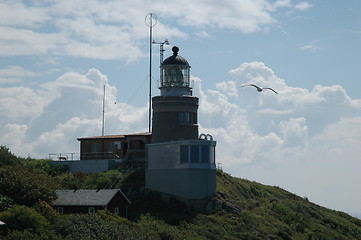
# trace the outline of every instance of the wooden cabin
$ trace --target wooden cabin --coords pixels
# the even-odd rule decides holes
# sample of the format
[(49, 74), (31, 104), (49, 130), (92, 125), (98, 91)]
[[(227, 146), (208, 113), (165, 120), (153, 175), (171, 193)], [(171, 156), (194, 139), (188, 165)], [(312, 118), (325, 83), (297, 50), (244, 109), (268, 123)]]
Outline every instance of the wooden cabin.
[(61, 214), (74, 214), (76, 213), (91, 214), (95, 213), (99, 210), (104, 210), (106, 209), (113, 213), (124, 217), (128, 217), (128, 209), (131, 204), (129, 200), (125, 195), (120, 189), (81, 189), (77, 190), (56, 190), (57, 198), (52, 204), (53, 208)]
[(147, 132), (145, 133), (139, 133), (124, 135), (112, 135), (89, 137), (80, 138), (76, 139), (80, 142), (80, 160), (105, 160), (118, 159), (126, 161), (145, 161), (145, 157), (146, 145), (151, 142), (151, 133)]

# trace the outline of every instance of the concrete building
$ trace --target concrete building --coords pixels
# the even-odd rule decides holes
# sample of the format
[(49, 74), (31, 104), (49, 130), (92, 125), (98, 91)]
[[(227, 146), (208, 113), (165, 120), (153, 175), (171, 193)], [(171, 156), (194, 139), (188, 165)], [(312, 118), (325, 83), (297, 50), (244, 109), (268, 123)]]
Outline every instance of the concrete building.
[(165, 196), (174, 197), (183, 200), (189, 205), (199, 205), (213, 195), (216, 190), (216, 178), (215, 149), (216, 143), (210, 135), (203, 135), (199, 136), (198, 129), (198, 98), (192, 95), (192, 89), (190, 85), (190, 66), (186, 59), (178, 55), (179, 47), (172, 47), (173, 55), (164, 60), (160, 67), (161, 72), (160, 79), (160, 96), (156, 96), (152, 98), (153, 117), (152, 124), (152, 143), (147, 145), (146, 180), (146, 188), (160, 192)]

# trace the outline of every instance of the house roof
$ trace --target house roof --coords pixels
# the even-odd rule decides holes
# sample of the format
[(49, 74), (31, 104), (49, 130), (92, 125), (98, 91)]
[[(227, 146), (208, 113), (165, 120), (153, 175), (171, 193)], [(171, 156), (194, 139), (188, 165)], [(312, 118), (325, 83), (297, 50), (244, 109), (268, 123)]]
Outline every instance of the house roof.
[(130, 204), (129, 200), (120, 189), (99, 189), (101, 190), (93, 189), (81, 189), (77, 190), (56, 190), (57, 198), (53, 203), (52, 206), (106, 206), (115, 195), (119, 192), (122, 194), (126, 201)]
[(81, 138), (77, 138), (78, 141), (87, 140), (104, 139), (120, 139), (128, 137), (141, 136), (149, 136), (152, 134), (149, 132), (145, 132), (143, 133), (138, 133), (123, 135), (111, 135), (99, 136), (87, 137)]

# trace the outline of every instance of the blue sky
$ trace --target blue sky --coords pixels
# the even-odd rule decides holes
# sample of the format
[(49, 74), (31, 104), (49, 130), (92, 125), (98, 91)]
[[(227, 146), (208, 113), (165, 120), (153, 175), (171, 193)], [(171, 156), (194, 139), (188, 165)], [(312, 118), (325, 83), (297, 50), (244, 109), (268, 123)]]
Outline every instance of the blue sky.
[[(360, 183), (361, 105), (360, 76), (358, 72), (361, 66), (361, 2), (357, 0), (339, 1), (245, 0), (215, 1), (187, 0), (180, 2), (148, 1), (76, 1), (72, 0), (54, 1), (3, 1), (0, 5), (0, 144), (9, 147), (16, 155), (44, 158), (50, 153), (62, 153), (79, 152), (79, 145), (75, 138), (101, 135), (102, 85), (107, 85), (105, 134), (122, 134), (147, 131), (149, 64), (149, 30), (145, 23), (145, 16), (152, 11), (158, 21), (153, 30), (153, 40), (161, 42), (167, 38), (172, 45), (165, 47), (165, 57), (171, 55), (171, 47), (176, 44), (180, 49), (179, 54), (190, 62), (194, 94), (200, 98), (199, 118), (200, 132), (210, 133), (217, 141), (217, 161), (221, 163), (225, 171), (235, 176), (282, 187), (301, 196), (306, 196), (312, 201), (330, 208), (361, 216), (361, 193), (354, 184)], [(158, 95), (157, 82), (159, 78), (159, 44), (152, 45), (152, 96)], [(280, 95), (269, 92), (258, 93), (253, 87), (239, 87), (251, 83), (276, 89)]]

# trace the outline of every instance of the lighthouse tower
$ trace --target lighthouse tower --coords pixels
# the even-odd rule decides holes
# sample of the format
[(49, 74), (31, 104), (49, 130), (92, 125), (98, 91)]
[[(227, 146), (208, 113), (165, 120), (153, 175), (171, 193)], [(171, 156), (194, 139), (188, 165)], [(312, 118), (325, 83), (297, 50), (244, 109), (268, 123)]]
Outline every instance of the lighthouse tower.
[(187, 204), (196, 205), (207, 199), (215, 193), (216, 189), (215, 154), (215, 150), (216, 142), (212, 140), (212, 136), (198, 133), (198, 98), (192, 95), (192, 89), (190, 85), (190, 65), (186, 59), (178, 55), (179, 47), (172, 47), (173, 55), (165, 59), (160, 66), (161, 73), (160, 78), (160, 96), (156, 96), (152, 98), (153, 117), (152, 122), (152, 143), (147, 145), (146, 184), (146, 188), (152, 190), (162, 193), (165, 196), (175, 197), (186, 202)]
[(160, 67), (161, 71), (160, 80), (160, 87), (159, 87), (161, 94), (160, 96), (153, 97), (152, 102), (153, 113), (152, 128), (152, 143), (161, 142), (184, 140), (198, 139), (198, 130), (197, 117), (198, 101), (197, 97), (192, 96), (190, 84), (190, 66), (185, 58), (178, 55), (179, 48), (175, 46), (171, 49), (173, 50), (173, 55), (164, 60)]

